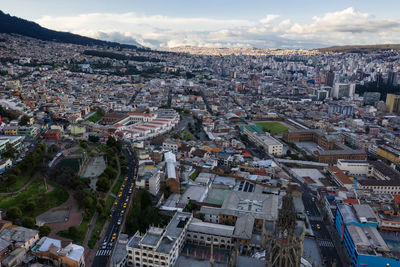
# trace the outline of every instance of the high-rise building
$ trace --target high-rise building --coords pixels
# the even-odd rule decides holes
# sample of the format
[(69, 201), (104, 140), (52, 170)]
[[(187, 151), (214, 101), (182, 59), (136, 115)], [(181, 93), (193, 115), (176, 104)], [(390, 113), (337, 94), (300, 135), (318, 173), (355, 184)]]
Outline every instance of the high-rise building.
[(389, 113), (393, 113), (400, 114), (400, 95), (388, 94), (387, 93), (386, 100), (386, 108)]
[(330, 71), (326, 73), (326, 78), (325, 76), (326, 81), (326, 85), (330, 86), (332, 87), (334, 83), (335, 79), (335, 73), (332, 71)]
[(341, 114), (347, 116), (352, 116), (354, 112), (354, 106), (352, 105), (333, 104), (331, 104), (330, 102), (328, 109), (328, 113), (329, 115), (334, 114)]
[(387, 84), (390, 86), (396, 86), (398, 82), (397, 81), (397, 72), (388, 72), (388, 79)]
[(353, 99), (355, 92), (355, 84), (353, 83), (335, 83), (332, 92), (332, 97), (338, 99), (346, 97)]
[(379, 102), (381, 94), (378, 92), (365, 92), (363, 96), (364, 100), (364, 104), (367, 105), (374, 105), (378, 102)]

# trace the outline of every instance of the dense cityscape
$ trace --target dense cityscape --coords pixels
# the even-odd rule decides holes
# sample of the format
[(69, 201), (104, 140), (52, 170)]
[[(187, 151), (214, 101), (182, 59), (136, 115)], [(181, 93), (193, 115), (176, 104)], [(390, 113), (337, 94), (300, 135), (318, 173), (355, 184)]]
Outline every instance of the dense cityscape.
[(158, 50), (143, 47), (64, 42), (11, 33), (0, 34), (0, 266), (110, 266), (114, 267), (133, 266), (280, 266), (400, 266), (400, 50), (388, 47), (308, 49), (286, 49), (224, 48), (184, 46)]

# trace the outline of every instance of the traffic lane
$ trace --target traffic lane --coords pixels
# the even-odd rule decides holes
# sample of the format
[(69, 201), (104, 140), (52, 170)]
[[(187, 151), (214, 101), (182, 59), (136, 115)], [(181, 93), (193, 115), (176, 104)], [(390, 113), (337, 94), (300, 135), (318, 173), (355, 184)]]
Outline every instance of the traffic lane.
[(310, 223), (312, 227), (314, 233), (317, 238), (319, 247), (326, 266), (332, 266), (329, 264), (332, 264), (334, 260), (337, 264), (337, 266), (342, 266), (340, 263), (339, 255), (338, 255), (330, 236), (324, 224), (319, 221), (315, 221), (311, 220)]

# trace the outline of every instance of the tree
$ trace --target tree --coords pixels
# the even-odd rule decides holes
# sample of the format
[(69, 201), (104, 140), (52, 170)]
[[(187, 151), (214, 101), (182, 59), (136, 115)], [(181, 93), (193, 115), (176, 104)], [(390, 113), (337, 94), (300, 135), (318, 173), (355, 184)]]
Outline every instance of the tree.
[(20, 120), (19, 124), (20, 126), (24, 126), (28, 124), (30, 120), (30, 119), (27, 115), (23, 115)]
[(88, 138), (90, 142), (96, 143), (99, 142), (100, 138), (97, 136), (93, 135), (89, 135), (89, 138)]
[(90, 196), (86, 196), (82, 201), (82, 203), (83, 207), (88, 208), (92, 207), (94, 205), (94, 201), (92, 197)]
[(46, 225), (42, 225), (44, 226), (40, 226), (39, 229), (39, 233), (40, 237), (48, 236), (50, 234), (51, 230), (50, 226)]
[(98, 180), (96, 184), (97, 191), (106, 192), (108, 191), (110, 187), (110, 183), (109, 179), (105, 178), (107, 177), (101, 176), (98, 179)]
[(7, 218), (11, 219), (13, 220), (18, 219), (22, 217), (22, 212), (20, 208), (16, 207), (11, 207), (7, 212)]
[(8, 158), (15, 158), (15, 154), (17, 153), (16, 149), (9, 143), (7, 143), (6, 146), (6, 148), (2, 155), (3, 157)]
[(60, 149), (56, 144), (52, 144), (48, 149), (48, 153), (53, 155), (54, 154), (58, 153)]
[(35, 220), (31, 217), (24, 217), (22, 221), (22, 225), (27, 228), (34, 228), (35, 224)]
[(88, 142), (85, 140), (80, 140), (80, 146), (84, 149), (86, 149), (88, 146)]

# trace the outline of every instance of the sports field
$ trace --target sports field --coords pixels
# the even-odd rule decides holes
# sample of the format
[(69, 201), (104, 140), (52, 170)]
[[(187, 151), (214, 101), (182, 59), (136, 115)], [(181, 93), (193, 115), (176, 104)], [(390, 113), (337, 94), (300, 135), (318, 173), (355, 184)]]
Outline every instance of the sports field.
[(256, 124), (262, 127), (264, 131), (265, 132), (269, 132), (272, 134), (277, 135), (281, 134), (289, 129), (289, 128), (282, 124), (278, 122), (257, 122)]

